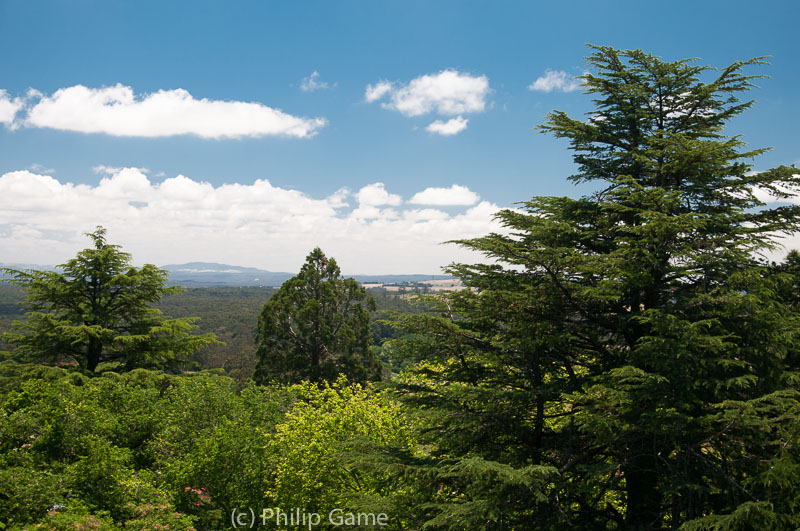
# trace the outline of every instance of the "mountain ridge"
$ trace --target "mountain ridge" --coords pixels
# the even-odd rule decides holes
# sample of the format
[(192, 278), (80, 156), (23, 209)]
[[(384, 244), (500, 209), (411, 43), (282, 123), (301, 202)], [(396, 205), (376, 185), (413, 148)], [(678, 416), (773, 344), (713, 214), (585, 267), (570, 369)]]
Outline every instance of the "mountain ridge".
[[(168, 281), (168, 285), (184, 285), (188, 287), (257, 286), (277, 287), (297, 273), (281, 272), (275, 272), (258, 268), (210, 262), (188, 262), (181, 264), (169, 264), (158, 267), (168, 270), (170, 274)], [(360, 283), (408, 283), (421, 282), (425, 280), (443, 280), (455, 278), (447, 275), (403, 274), (377, 275), (355, 274), (345, 274), (344, 277), (353, 278)], [(55, 266), (30, 264), (8, 264), (0, 263), (0, 267), (22, 269), (55, 270)], [(9, 277), (0, 273), (0, 279)]]

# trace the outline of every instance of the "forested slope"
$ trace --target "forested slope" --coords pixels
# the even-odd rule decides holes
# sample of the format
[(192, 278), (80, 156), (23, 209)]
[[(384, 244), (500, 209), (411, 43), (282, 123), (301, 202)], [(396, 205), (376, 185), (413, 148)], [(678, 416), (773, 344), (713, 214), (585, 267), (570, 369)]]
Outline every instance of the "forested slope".
[[(166, 314), (176, 317), (196, 317), (197, 333), (214, 333), (223, 344), (210, 345), (198, 351), (192, 360), (198, 369), (224, 369), (225, 373), (238, 381), (244, 381), (249, 378), (256, 364), (255, 347), (255, 335), (258, 316), (266, 302), (277, 289), (266, 287), (213, 287), (209, 288), (189, 288), (186, 292), (165, 297), (153, 306)], [(398, 336), (398, 332), (382, 321), (390, 317), (391, 312), (410, 313), (419, 312), (420, 308), (414, 305), (406, 298), (397, 294), (381, 292), (370, 292), (371, 296), (375, 299), (377, 308), (371, 315), (371, 325), (374, 345), (379, 346), (385, 339)], [(0, 283), (0, 333), (10, 330), (13, 320), (25, 320), (24, 309), (20, 304), (25, 294), (19, 287)], [(400, 359), (394, 363), (403, 363)]]

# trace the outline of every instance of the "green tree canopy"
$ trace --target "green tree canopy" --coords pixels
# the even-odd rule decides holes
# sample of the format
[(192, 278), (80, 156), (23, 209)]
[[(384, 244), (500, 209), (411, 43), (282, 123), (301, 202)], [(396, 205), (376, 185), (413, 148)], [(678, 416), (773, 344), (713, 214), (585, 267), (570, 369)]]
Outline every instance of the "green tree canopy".
[(593, 72), (583, 76), (584, 89), (596, 99), (588, 119), (574, 119), (559, 111), (551, 113), (541, 130), (569, 140), (579, 171), (571, 180), (599, 184), (599, 191), (584, 198), (536, 197), (496, 216), (506, 231), (457, 243), (491, 257), (494, 265), (453, 265), (448, 270), (481, 292), (447, 295), (439, 301), (440, 316), (405, 316), (402, 327), (418, 336), (396, 346), (428, 360), (403, 382), (408, 398), (432, 413), (432, 438), (443, 455), (482, 458), (523, 469), (533, 463), (551, 467), (551, 483), (536, 497), (498, 500), (489, 505), (475, 493), (454, 493), (450, 515), (470, 501), (485, 512), (488, 529), (512, 529), (533, 518), (541, 528), (677, 528), (690, 521), (697, 529), (797, 527), (798, 495), (784, 496), (777, 487), (798, 478), (799, 343), (795, 299), (788, 296), (796, 263), (776, 268), (758, 256), (774, 248), (778, 235), (799, 231), (799, 207), (766, 205), (753, 194), (756, 187), (785, 198), (798, 192), (798, 169), (783, 167), (755, 174), (747, 161), (765, 150), (744, 150), (741, 138), (724, 136), (724, 124), (753, 104), (738, 99), (756, 77), (743, 72), (761, 60), (740, 61), (716, 72), (687, 60), (668, 62), (644, 52), (594, 46), (588, 60)]
[(375, 307), (374, 300), (366, 295), (366, 290), (351, 278), (341, 278), (339, 268), (334, 259), (328, 259), (318, 247), (308, 255), (298, 275), (286, 281), (266, 303), (259, 317), (257, 339), (259, 360), (253, 377), (259, 382), (275, 381), (293, 383), (306, 380), (314, 382), (323, 381), (334, 382), (341, 373), (354, 382), (380, 379), (380, 365), (370, 352), (371, 334), (369, 323), (369, 310)]
[(182, 360), (199, 348), (216, 341), (213, 334), (191, 335), (193, 318), (171, 319), (150, 306), (165, 294), (182, 292), (182, 287), (166, 287), (168, 272), (150, 264), (137, 268), (130, 266), (131, 256), (121, 251), (119, 246), (106, 243), (106, 229), (99, 227), (89, 235), (95, 247), (81, 250), (76, 257), (59, 266), (59, 271), (44, 271), (3, 269), (11, 278), (6, 281), (21, 286), (26, 292), (27, 320), (14, 323), (12, 332), (4, 334), (4, 340), (15, 345), (14, 355), (19, 359), (30, 361), (75, 361), (84, 369), (93, 372), (101, 362), (121, 362), (127, 370), (138, 367), (166, 367)]

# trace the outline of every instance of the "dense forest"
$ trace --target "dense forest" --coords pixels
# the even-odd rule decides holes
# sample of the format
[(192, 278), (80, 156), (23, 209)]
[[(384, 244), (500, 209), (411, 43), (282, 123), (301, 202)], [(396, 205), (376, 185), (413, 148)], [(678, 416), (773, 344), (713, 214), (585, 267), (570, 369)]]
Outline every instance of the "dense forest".
[[(198, 333), (213, 333), (220, 342), (199, 350), (185, 360), (181, 368), (182, 373), (189, 370), (223, 369), (223, 373), (241, 383), (250, 379), (257, 362), (255, 338), (258, 316), (267, 300), (275, 292), (275, 288), (263, 287), (212, 287), (208, 288), (189, 288), (184, 292), (163, 297), (152, 306), (166, 314), (180, 318), (197, 317), (196, 325)], [(401, 333), (389, 324), (392, 315), (398, 313), (420, 313), (424, 305), (412, 303), (404, 294), (381, 291), (371, 291), (370, 295), (375, 301), (376, 307), (370, 314), (370, 325), (373, 343), (386, 369), (395, 372), (407, 362), (402, 359), (390, 359), (388, 351), (379, 348), (386, 340), (398, 337)], [(11, 331), (12, 321), (25, 319), (25, 310), (23, 306), (24, 293), (20, 287), (0, 283), (0, 333)], [(0, 344), (0, 351), (10, 349), (11, 345)]]
[(800, 306), (800, 253), (793, 251), (780, 263), (766, 259), (781, 235), (800, 231), (800, 209), (790, 201), (800, 187), (798, 169), (784, 166), (755, 173), (750, 162), (764, 151), (725, 133), (725, 124), (754, 104), (739, 98), (753, 86), (758, 58), (714, 70), (690, 60), (667, 62), (644, 52), (593, 46), (583, 87), (595, 104), (587, 119), (553, 111), (539, 131), (567, 141), (578, 170), (569, 180), (597, 186), (586, 197), (535, 197), (497, 215), (503, 231), (454, 243), (484, 254), (487, 262), (446, 267), (470, 289), (413, 297), (370, 293), (352, 279), (342, 277), (334, 258), (312, 249), (298, 274), (278, 288), (216, 288), (184, 290), (166, 285), (166, 272), (153, 266), (131, 267), (131, 256), (107, 241), (102, 226), (88, 235), (93, 245), (55, 271), (5, 271), (9, 283), (0, 290), (3, 360), (0, 364), (0, 528), (7, 529), (362, 529), (499, 530), (622, 529), (743, 530), (800, 528)]

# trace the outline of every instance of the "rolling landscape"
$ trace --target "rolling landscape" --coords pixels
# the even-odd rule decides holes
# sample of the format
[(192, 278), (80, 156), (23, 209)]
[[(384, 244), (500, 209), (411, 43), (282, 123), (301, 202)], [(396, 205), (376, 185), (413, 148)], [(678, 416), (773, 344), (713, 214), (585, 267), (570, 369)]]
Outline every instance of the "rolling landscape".
[[(168, 283), (172, 285), (182, 285), (188, 287), (223, 287), (227, 286), (248, 287), (278, 287), (295, 274), (286, 272), (274, 272), (256, 268), (204, 262), (190, 262), (192, 263), (163, 265), (159, 267), (170, 272)], [(453, 281), (455, 277), (444, 275), (402, 274), (384, 275), (344, 275), (364, 284), (380, 285), (389, 284), (395, 285), (420, 283), (430, 281)], [(57, 266), (51, 265), (27, 264), (6, 264), (0, 263), (0, 268), (47, 270), (57, 270)], [(7, 274), (0, 272), (0, 279), (7, 278)]]

